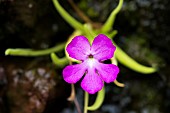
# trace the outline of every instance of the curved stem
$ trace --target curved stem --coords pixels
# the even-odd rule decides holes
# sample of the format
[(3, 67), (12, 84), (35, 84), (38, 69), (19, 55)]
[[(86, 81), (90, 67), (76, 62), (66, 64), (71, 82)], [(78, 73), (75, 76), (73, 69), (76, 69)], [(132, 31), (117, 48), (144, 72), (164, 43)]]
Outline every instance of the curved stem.
[(123, 3), (123, 0), (119, 0), (119, 3), (117, 7), (115, 8), (117, 9), (114, 9), (106, 21), (101, 29), (101, 32), (105, 33), (109, 32), (109, 29), (110, 31), (114, 23), (115, 19), (116, 16), (122, 7)]
[(122, 83), (121, 83), (116, 80), (114, 80), (114, 84), (120, 87), (124, 87), (126, 85)]
[(57, 66), (61, 66), (62, 67), (66, 65), (66, 63), (67, 65), (69, 61), (68, 61), (67, 57), (60, 58), (59, 59), (57, 55), (54, 54), (56, 53), (51, 53), (50, 56), (53, 63)]
[(67, 99), (68, 101), (72, 101), (73, 102), (75, 98), (75, 89), (74, 84), (71, 84), (71, 93), (69, 97)]
[(60, 50), (64, 49), (65, 45), (65, 43), (63, 43), (58, 45), (57, 45), (54, 47), (47, 49), (43, 50), (39, 50), (25, 49), (8, 49), (5, 51), (5, 55), (22, 56), (26, 56), (29, 57), (36, 56), (40, 56), (47, 55), (51, 53), (60, 51)]
[(129, 56), (120, 48), (113, 42), (116, 47), (115, 56), (118, 61), (127, 67), (137, 72), (143, 73), (144, 74), (148, 74), (156, 72), (158, 70), (154, 67), (148, 67), (140, 64), (133, 59)]
[(103, 87), (102, 90), (99, 91), (97, 95), (96, 99), (93, 105), (87, 107), (87, 110), (93, 111), (98, 109), (103, 103), (105, 96), (105, 87)]
[(89, 100), (89, 95), (85, 90), (84, 103), (84, 113), (87, 113), (88, 102)]
[(54, 4), (55, 7), (60, 14), (64, 19), (66, 22), (67, 20), (67, 24), (68, 22), (74, 29), (78, 29), (79, 30), (84, 31), (83, 25), (76, 20), (68, 13), (67, 12), (59, 3), (58, 0), (52, 0)]

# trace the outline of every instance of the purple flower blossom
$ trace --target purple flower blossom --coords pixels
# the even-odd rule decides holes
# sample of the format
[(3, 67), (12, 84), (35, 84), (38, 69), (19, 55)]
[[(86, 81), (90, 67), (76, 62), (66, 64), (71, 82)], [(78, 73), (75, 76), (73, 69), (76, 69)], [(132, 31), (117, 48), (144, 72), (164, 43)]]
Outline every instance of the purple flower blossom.
[(101, 90), (104, 85), (104, 82), (108, 83), (112, 82), (116, 79), (118, 72), (119, 74), (119, 69), (116, 65), (112, 64), (105, 64), (101, 62), (103, 61), (112, 58), (114, 54), (114, 52), (116, 48), (112, 43), (112, 41), (106, 36), (102, 34), (99, 34), (94, 40), (91, 46), (87, 38), (83, 36), (77, 36), (74, 38), (72, 40), (68, 45), (66, 48), (67, 52), (68, 52), (69, 56), (75, 59), (82, 61), (80, 64), (70, 65), (65, 67), (63, 71), (63, 77), (66, 82), (71, 83), (75, 83), (78, 81), (85, 75), (81, 83), (81, 87), (86, 91), (91, 94), (93, 94)]

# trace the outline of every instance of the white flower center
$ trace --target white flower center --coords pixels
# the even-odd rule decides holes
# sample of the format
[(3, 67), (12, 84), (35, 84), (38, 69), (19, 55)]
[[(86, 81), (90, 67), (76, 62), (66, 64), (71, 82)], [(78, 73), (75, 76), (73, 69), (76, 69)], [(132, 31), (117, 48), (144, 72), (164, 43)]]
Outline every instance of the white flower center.
[(93, 58), (88, 58), (87, 61), (87, 66), (90, 68), (94, 68), (94, 67), (96, 64), (97, 60)]

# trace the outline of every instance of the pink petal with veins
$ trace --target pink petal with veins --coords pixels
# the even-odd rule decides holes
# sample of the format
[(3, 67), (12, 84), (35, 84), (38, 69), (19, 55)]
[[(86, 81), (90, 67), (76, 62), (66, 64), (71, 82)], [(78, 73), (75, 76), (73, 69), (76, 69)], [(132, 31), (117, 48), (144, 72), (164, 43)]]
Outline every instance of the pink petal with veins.
[(83, 36), (76, 36), (76, 37), (72, 39), (72, 40), (68, 45), (66, 48), (67, 51), (70, 57), (71, 57), (78, 60), (85, 60), (88, 56), (88, 55), (90, 52), (90, 44), (87, 38)]
[(110, 39), (106, 36), (102, 34), (99, 34), (94, 40), (92, 44), (91, 51), (92, 55), (93, 53), (94, 58), (100, 61), (102, 60), (106, 60), (112, 58), (114, 54), (114, 52), (116, 48), (113, 44), (111, 40), (112, 39)]

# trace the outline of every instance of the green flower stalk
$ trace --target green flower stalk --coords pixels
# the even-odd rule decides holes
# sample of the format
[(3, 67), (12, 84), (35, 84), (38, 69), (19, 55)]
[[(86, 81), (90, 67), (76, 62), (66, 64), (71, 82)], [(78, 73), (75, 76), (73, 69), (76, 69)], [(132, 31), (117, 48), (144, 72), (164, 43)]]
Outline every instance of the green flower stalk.
[(110, 31), (114, 23), (116, 16), (119, 12), (121, 9), (123, 4), (123, 0), (119, 0), (119, 3), (117, 7), (113, 10), (108, 18), (102, 27), (101, 30), (102, 33), (106, 33)]
[(65, 43), (60, 43), (62, 44), (59, 44), (51, 48), (42, 50), (38, 50), (26, 49), (21, 49), (19, 48), (15, 49), (11, 49), (11, 48), (6, 50), (5, 53), (5, 55), (20, 56), (32, 57), (35, 56), (33, 57), (37, 56), (41, 56), (48, 55), (54, 52), (57, 52), (63, 50), (64, 46), (65, 48)]

